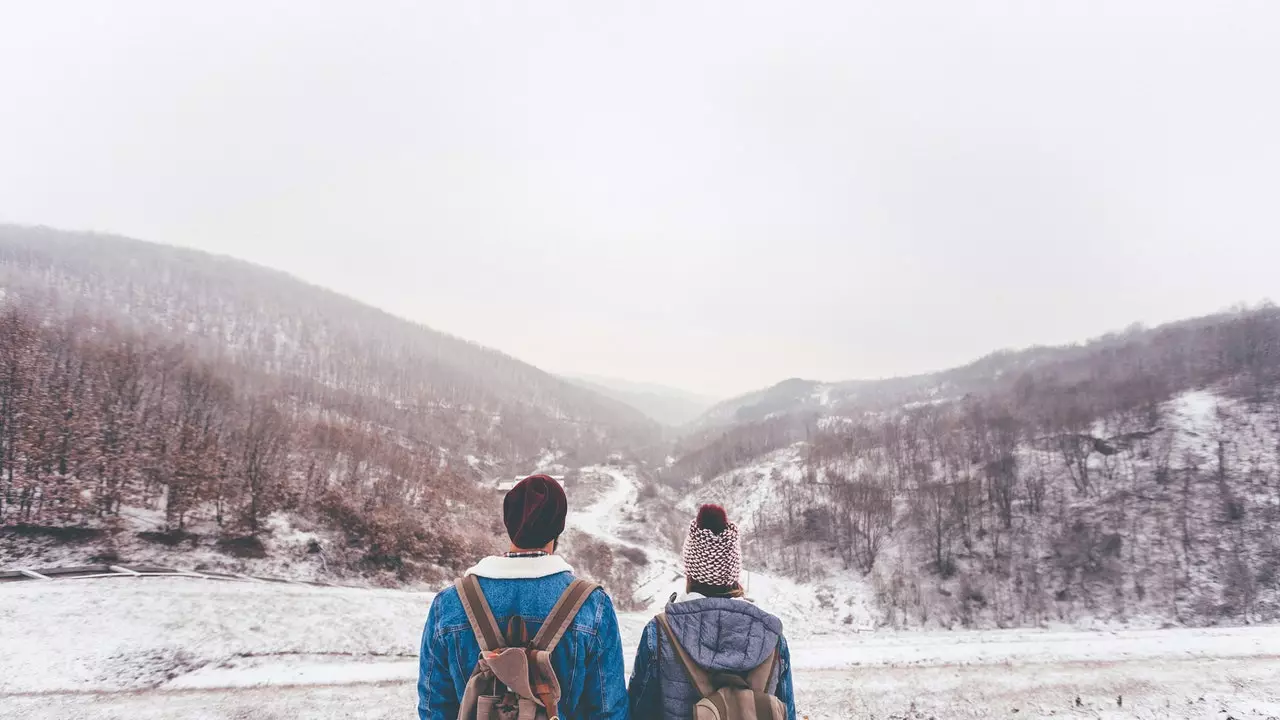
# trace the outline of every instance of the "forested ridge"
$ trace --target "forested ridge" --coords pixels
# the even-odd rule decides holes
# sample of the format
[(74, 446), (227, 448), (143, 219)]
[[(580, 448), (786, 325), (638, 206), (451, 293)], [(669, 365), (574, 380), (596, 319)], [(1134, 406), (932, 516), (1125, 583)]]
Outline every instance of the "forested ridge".
[(639, 452), (658, 441), (658, 427), (633, 409), (575, 386), (507, 356), (403, 320), (277, 272), (230, 259), (121, 238), (0, 225), (0, 526), (109, 526), (127, 506), (161, 509), (165, 528), (180, 533), (191, 521), (213, 521), (223, 536), (255, 536), (270, 513), (286, 509), (343, 531), (360, 550), (356, 563), (412, 576), (423, 567), (453, 568), (477, 555), (466, 544), (487, 541), (494, 532), (489, 483), (495, 477), (528, 469), (547, 453), (584, 465), (624, 448)]
[(663, 478), (699, 498), (721, 499), (747, 513), (758, 559), (810, 581), (840, 571), (861, 574), (873, 582), (886, 623), (1023, 625), (1079, 617), (1155, 617), (1177, 622), (1243, 622), (1280, 617), (1280, 332), (1280, 309), (1265, 304), (1150, 329), (1135, 327), (1077, 346), (999, 353), (965, 368), (925, 378), (861, 384), (837, 401), (815, 402), (813, 386), (757, 395), (729, 404), (748, 411), (764, 397), (773, 409), (765, 417), (690, 436)]

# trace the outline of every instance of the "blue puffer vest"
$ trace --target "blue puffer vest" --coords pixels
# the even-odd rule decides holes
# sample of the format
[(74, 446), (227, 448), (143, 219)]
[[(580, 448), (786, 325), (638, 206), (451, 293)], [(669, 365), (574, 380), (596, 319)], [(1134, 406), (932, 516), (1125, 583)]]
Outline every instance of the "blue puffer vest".
[[(700, 598), (668, 605), (665, 611), (669, 622), (681, 645), (698, 665), (712, 672), (744, 673), (766, 661), (776, 648), (780, 651), (780, 661), (770, 679), (768, 691), (784, 702), (791, 720), (795, 718), (794, 696), (791, 679), (789, 650), (782, 635), (782, 622), (777, 618), (743, 599)], [(691, 710), (700, 697), (670, 643), (654, 620), (645, 629), (635, 663), (630, 690), (632, 717), (638, 720), (683, 720), (691, 717)]]

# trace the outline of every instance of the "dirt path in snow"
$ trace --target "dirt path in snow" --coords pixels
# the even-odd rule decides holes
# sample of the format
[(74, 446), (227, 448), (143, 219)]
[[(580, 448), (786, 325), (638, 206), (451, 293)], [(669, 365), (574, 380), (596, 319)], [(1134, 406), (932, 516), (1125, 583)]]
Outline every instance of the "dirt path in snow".
[(595, 472), (607, 475), (613, 480), (613, 486), (593, 504), (584, 510), (571, 512), (567, 523), (569, 527), (594, 536), (612, 544), (638, 548), (648, 553), (658, 552), (652, 548), (640, 545), (617, 536), (618, 519), (622, 517), (625, 508), (636, 503), (639, 489), (634, 474), (620, 469), (600, 466), (581, 469), (585, 472)]
[(584, 510), (571, 513), (567, 521), (568, 527), (593, 536), (612, 545), (640, 549), (648, 560), (648, 565), (641, 571), (635, 595), (654, 612), (661, 610), (670, 593), (681, 588), (682, 572), (679, 559), (675, 554), (654, 546), (639, 544), (619, 536), (619, 527), (629, 508), (637, 503), (639, 486), (633, 471), (610, 467), (599, 466), (583, 468), (583, 472), (598, 472), (612, 478), (612, 486), (594, 503)]

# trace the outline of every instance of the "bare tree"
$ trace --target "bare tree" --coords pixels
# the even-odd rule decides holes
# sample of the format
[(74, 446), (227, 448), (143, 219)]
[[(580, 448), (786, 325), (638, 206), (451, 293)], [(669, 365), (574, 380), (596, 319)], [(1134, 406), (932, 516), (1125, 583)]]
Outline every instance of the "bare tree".
[(244, 421), (240, 470), (244, 483), (244, 497), (243, 522), (253, 534), (259, 530), (262, 517), (275, 509), (283, 499), (283, 489), (286, 478), (286, 462), (290, 433), (286, 418), (264, 398), (256, 397), (250, 400)]

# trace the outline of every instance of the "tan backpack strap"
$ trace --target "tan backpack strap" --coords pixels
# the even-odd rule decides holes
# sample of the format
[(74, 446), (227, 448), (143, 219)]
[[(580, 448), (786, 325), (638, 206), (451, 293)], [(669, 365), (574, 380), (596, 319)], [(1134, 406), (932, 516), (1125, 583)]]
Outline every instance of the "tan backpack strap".
[(533, 648), (547, 652), (552, 652), (573, 621), (587, 599), (600, 586), (584, 580), (575, 579), (559, 598), (533, 640)]
[(712, 703), (716, 710), (718, 716), (722, 719), (732, 718), (726, 701), (723, 695), (718, 692), (714, 692), (706, 696)]
[(675, 652), (701, 697), (710, 697), (714, 690), (707, 672), (693, 662), (677, 639), (669, 624), (666, 614), (662, 613), (655, 617), (662, 632), (664, 632), (671, 643)]
[(480, 587), (478, 580), (475, 575), (468, 575), (458, 580), (455, 585), (472, 629), (483, 651), (493, 651), (506, 647), (501, 631)]
[(775, 666), (778, 662), (779, 658), (779, 651), (776, 649), (766, 660), (747, 674), (747, 683), (751, 689), (761, 693), (768, 693), (768, 684), (773, 672)]
[(776, 718), (774, 712), (774, 705), (771, 701), (771, 696), (763, 692), (754, 693), (755, 703), (755, 716), (756, 720), (784, 720), (784, 718)]

